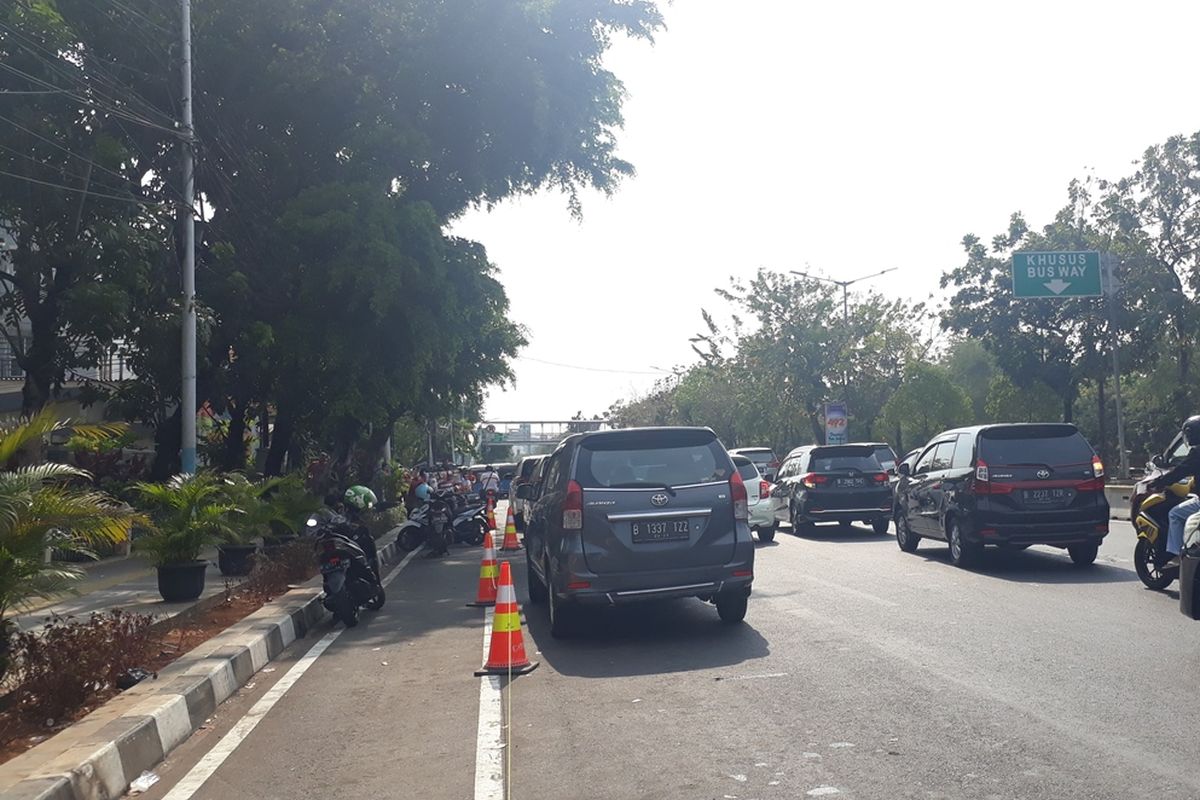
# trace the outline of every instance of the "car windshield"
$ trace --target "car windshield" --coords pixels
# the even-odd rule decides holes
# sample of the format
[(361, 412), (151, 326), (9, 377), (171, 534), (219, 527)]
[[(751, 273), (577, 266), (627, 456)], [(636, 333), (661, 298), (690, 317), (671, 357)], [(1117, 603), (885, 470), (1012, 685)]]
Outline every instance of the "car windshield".
[(645, 446), (641, 446), (636, 437), (616, 436), (587, 440), (580, 448), (575, 479), (585, 488), (627, 488), (686, 485), (728, 480), (732, 469), (729, 457), (710, 432), (700, 436), (679, 435), (672, 432), (651, 432), (644, 435)]
[(875, 450), (875, 455), (881, 467), (885, 470), (890, 470), (895, 468), (896, 464), (896, 457), (890, 447), (877, 447)]
[(1033, 465), (1062, 466), (1089, 463), (1093, 456), (1093, 449), (1075, 427), (1070, 425), (1038, 425), (985, 429), (980, 435), (978, 457), (990, 466), (1010, 466)]

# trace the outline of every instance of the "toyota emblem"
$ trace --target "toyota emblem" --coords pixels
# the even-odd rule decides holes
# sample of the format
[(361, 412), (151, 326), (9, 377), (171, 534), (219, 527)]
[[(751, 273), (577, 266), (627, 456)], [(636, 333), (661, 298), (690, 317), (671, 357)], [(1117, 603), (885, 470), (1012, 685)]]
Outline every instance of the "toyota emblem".
[(655, 506), (661, 507), (666, 505), (669, 501), (668, 495), (663, 493), (657, 493), (650, 498), (651, 503)]
[(1037, 478), (1044, 480), (1050, 478), (1051, 472), (1047, 469), (1039, 469), (1036, 474)]

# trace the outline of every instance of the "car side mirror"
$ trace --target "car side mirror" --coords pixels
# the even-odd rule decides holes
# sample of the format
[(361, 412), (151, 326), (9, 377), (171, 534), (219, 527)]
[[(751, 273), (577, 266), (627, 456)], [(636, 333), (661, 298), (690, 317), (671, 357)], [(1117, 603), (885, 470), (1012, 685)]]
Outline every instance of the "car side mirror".
[(516, 489), (516, 495), (517, 499), (526, 500), (532, 499), (532, 486), (529, 484), (521, 484)]
[(895, 470), (902, 476), (909, 476), (911, 473), (911, 465), (905, 462), (899, 465)]
[(1167, 461), (1165, 457), (1161, 454), (1154, 454), (1151, 459), (1151, 464), (1158, 468), (1165, 468), (1167, 465)]

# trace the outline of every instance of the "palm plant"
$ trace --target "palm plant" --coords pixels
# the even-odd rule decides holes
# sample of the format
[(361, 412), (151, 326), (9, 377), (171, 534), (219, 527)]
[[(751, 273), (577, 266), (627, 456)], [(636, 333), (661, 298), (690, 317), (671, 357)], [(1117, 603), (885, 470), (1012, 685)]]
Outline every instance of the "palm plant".
[(91, 555), (91, 548), (102, 543), (115, 543), (127, 537), (130, 522), (137, 517), (132, 510), (91, 487), (91, 475), (85, 471), (65, 464), (50, 463), (22, 466), (21, 462), (36, 458), (47, 434), (72, 429), (76, 437), (98, 441), (121, 434), (123, 425), (74, 425), (58, 419), (49, 407), (28, 420), (0, 426), (0, 616), (0, 675), (4, 672), (10, 624), (4, 620), (10, 612), (32, 598), (49, 598), (61, 593), (83, 574), (78, 568), (65, 564), (45, 563), (44, 554), (48, 548)]
[(137, 548), (149, 556), (158, 567), (196, 562), (206, 547), (237, 535), (234, 519), (241, 511), (236, 504), (229, 501), (223, 481), (207, 472), (194, 475), (177, 475), (164, 484), (140, 482), (133, 487), (150, 514), (149, 533), (136, 542)]

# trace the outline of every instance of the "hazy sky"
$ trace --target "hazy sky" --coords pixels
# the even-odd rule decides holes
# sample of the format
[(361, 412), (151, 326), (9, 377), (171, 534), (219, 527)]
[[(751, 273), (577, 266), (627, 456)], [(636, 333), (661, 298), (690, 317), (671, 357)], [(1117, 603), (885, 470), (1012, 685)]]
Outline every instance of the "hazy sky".
[(639, 171), (612, 196), (586, 195), (583, 222), (572, 220), (562, 197), (549, 192), (470, 214), (456, 225), (456, 232), (483, 242), (501, 271), (516, 320), (528, 329), (530, 344), (516, 364), (517, 385), (490, 391), (485, 410), (488, 419), (564, 419), (581, 410), (590, 416), (653, 385), (655, 371), (694, 361), (687, 339), (701, 328), (700, 307), (721, 311), (712, 289), (764, 266), (780, 270), (805, 266), (843, 280), (894, 266), (900, 270), (870, 283), (879, 291), (917, 298), (934, 292), (941, 272), (962, 263), (960, 240), (969, 231), (990, 239), (1018, 209), (1037, 227), (1065, 203), (1067, 182), (1092, 170), (1101, 177), (1122, 177), (1147, 145), (1200, 128), (1200, 107), (1195, 94), (1195, 32), (1200, 29), (1200, 3), (1193, 0), (1125, 2), (825, 2), (680, 0), (664, 8), (668, 26), (655, 44), (620, 42), (606, 62), (629, 90), (620, 151)]

